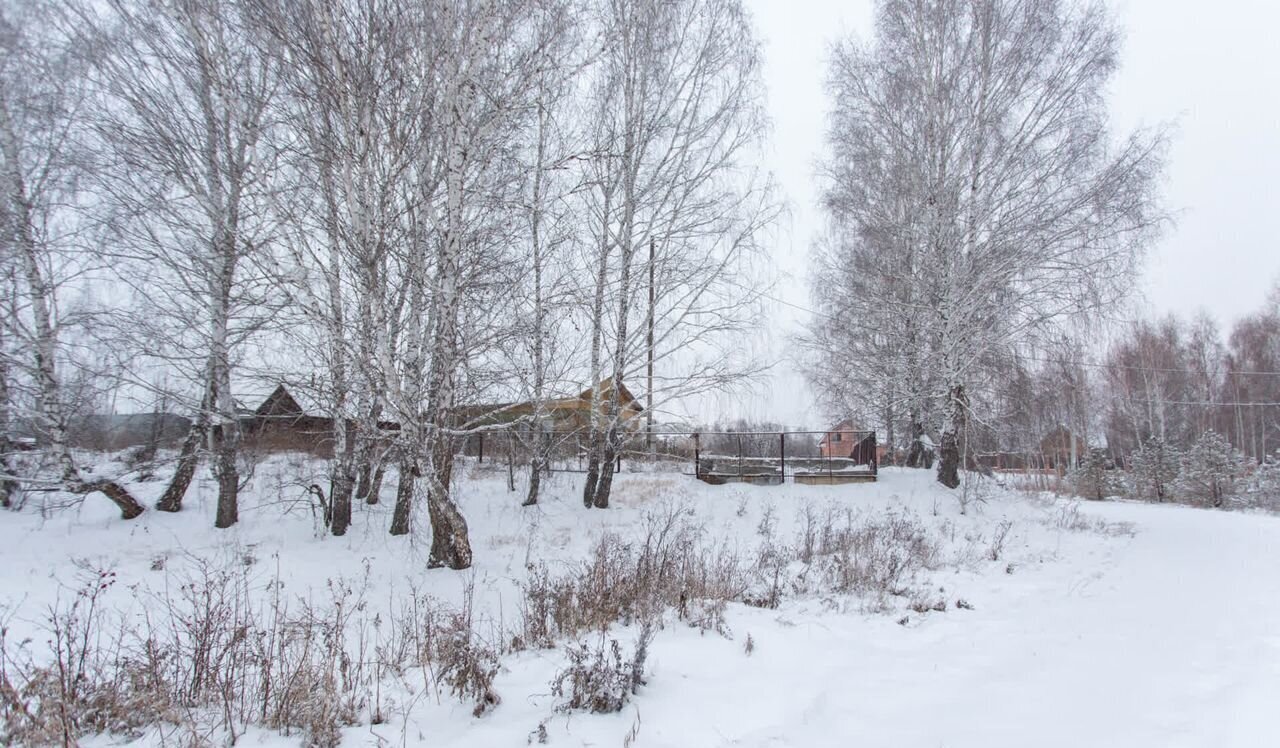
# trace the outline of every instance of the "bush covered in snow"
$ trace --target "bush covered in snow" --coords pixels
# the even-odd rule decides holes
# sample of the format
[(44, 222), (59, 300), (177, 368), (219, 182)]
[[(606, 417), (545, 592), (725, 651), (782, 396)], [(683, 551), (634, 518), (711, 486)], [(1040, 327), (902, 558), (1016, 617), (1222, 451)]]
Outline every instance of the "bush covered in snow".
[(652, 621), (644, 621), (641, 626), (638, 638), (630, 656), (625, 656), (617, 639), (608, 639), (602, 634), (595, 646), (584, 643), (571, 644), (567, 649), (569, 665), (554, 678), (551, 685), (553, 694), (566, 699), (559, 707), (562, 711), (583, 710), (594, 713), (609, 713), (621, 711), (627, 702), (645, 682), (644, 671), (649, 646), (654, 633)]
[(1161, 502), (1173, 499), (1180, 472), (1182, 455), (1176, 448), (1158, 437), (1150, 439), (1129, 456), (1128, 486), (1131, 497)]
[(1253, 508), (1280, 513), (1280, 450), (1274, 455), (1268, 456), (1263, 463), (1245, 477), (1243, 484), (1243, 488), (1237, 495), (1233, 504), (1246, 508)]
[(1184, 501), (1201, 506), (1222, 507), (1230, 497), (1234, 496), (1246, 472), (1245, 458), (1222, 435), (1211, 430), (1203, 433), (1182, 456), (1179, 476), (1177, 482), (1177, 492)]
[(1117, 484), (1115, 472), (1106, 451), (1101, 449), (1092, 449), (1083, 455), (1078, 465), (1069, 475), (1070, 484), (1076, 495), (1093, 500), (1101, 500), (1117, 493), (1120, 488)]

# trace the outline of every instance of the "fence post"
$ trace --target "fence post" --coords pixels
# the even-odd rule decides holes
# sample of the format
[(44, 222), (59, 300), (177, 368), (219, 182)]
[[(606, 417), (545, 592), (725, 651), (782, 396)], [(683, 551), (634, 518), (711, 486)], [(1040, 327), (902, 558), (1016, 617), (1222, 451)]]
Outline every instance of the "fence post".
[(483, 465), (484, 451), (484, 432), (479, 432), (478, 437), (478, 463)]
[(785, 483), (786, 472), (785, 471), (785, 432), (780, 432), (780, 479), (782, 483)]
[(693, 435), (694, 439), (694, 448), (695, 470), (694, 475), (695, 479), (700, 479), (700, 434), (696, 431)]
[(508, 429), (508, 442), (507, 446), (508, 458), (508, 475), (509, 491), (515, 492), (514, 467), (514, 437), (512, 432)]
[(740, 482), (743, 474), (743, 461), (742, 438), (740, 433), (737, 440), (738, 442), (738, 475)]

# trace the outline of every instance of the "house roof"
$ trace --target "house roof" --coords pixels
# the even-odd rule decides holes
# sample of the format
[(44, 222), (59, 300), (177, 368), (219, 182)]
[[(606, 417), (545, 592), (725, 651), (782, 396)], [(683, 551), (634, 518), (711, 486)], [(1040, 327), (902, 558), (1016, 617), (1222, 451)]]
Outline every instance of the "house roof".
[(863, 430), (856, 427), (851, 419), (845, 419), (828, 428), (819, 439), (819, 444), (825, 444), (829, 435), (839, 432), (854, 432)]
[(304, 414), (303, 408), (283, 384), (279, 384), (273, 392), (265, 398), (261, 404), (255, 409), (254, 414), (258, 416), (299, 416)]
[[(532, 414), (539, 409), (539, 403), (530, 400), (521, 402), (467, 405), (456, 408), (456, 412), (463, 418), (473, 423), (480, 422), (501, 422)], [(588, 388), (575, 395), (545, 400), (541, 405), (541, 412), (572, 411), (590, 410), (593, 394), (598, 392), (602, 399), (609, 397), (614, 391), (613, 378), (606, 378), (593, 387)], [(623, 384), (616, 388), (623, 410), (635, 415), (645, 410), (628, 388)]]
[[(556, 403), (565, 403), (572, 400), (591, 402), (594, 393), (598, 391), (602, 399), (607, 398), (612, 394), (615, 388), (613, 378), (610, 377), (600, 381), (596, 386), (585, 389), (574, 398), (563, 398), (551, 402)], [(620, 403), (638, 412), (643, 412), (643, 407), (623, 382), (617, 385)]]
[(1040, 441), (1039, 446), (1041, 451), (1064, 450), (1070, 450), (1073, 438), (1078, 450), (1087, 450), (1088, 446), (1087, 439), (1080, 435), (1074, 433), (1064, 425), (1058, 425), (1044, 434)]
[[(268, 417), (317, 415), (322, 412), (307, 398), (288, 388), (285, 383), (280, 382), (251, 410), (245, 406), (243, 410), (256, 416)], [(535, 405), (532, 400), (523, 402), (469, 405), (457, 407), (457, 411), (463, 418), (471, 421), (497, 419), (506, 417), (515, 418), (533, 412)], [(567, 410), (573, 411), (589, 409), (594, 391), (598, 392), (601, 398), (608, 398), (614, 391), (613, 378), (609, 377), (575, 395), (548, 400), (543, 407), (550, 411)], [(617, 388), (620, 402), (625, 410), (635, 414), (644, 412), (644, 408), (625, 384), (620, 384)], [(253, 387), (243, 387), (242, 394), (249, 395), (243, 391)]]
[(238, 409), (245, 415), (255, 414), (268, 401), (277, 396), (277, 392), (283, 390), (300, 410), (299, 414), (305, 415), (328, 416), (328, 410), (323, 401), (324, 395), (314, 377), (310, 381), (283, 376), (276, 377), (258, 376), (245, 376), (233, 379), (232, 388)]

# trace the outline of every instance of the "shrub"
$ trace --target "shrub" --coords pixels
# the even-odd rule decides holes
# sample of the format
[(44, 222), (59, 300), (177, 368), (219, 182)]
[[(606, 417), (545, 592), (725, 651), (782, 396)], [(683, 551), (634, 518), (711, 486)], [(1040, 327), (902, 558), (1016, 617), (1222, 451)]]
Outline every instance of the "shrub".
[(1268, 456), (1246, 479), (1243, 490), (1238, 498), (1238, 503), (1247, 508), (1257, 508), (1280, 513), (1280, 451), (1273, 456)]
[(872, 594), (881, 603), (885, 595), (900, 595), (918, 572), (932, 568), (936, 565), (940, 544), (914, 514), (891, 512), (882, 517), (862, 518), (846, 511), (843, 526), (832, 526), (820, 542), (820, 555), (826, 558), (824, 579), (829, 589), (836, 592)]
[(1105, 451), (1101, 449), (1093, 449), (1088, 451), (1077, 466), (1068, 476), (1073, 491), (1076, 495), (1093, 500), (1101, 500), (1116, 492), (1112, 471), (1112, 466)]
[(499, 653), (481, 641), (472, 627), (469, 616), (457, 612), (449, 617), (446, 626), (436, 633), (436, 648), (435, 657), (440, 669), (437, 677), (449, 686), (451, 694), (460, 700), (471, 701), (475, 704), (473, 714), (478, 717), (497, 706), (501, 700), (494, 688), (493, 684), (499, 670)]
[(1008, 520), (1001, 520), (993, 531), (993, 537), (987, 551), (987, 557), (992, 561), (999, 561), (1003, 553), (1004, 546), (1009, 533), (1012, 528), (1012, 522)]
[(340, 578), (328, 581), (328, 597), (291, 600), (269, 591), (281, 589), (279, 580), (268, 580), (265, 601), (250, 593), (251, 568), (225, 559), (217, 566), (196, 558), (192, 570), (178, 574), (168, 591), (145, 601), (143, 619), (136, 625), (105, 613), (100, 604), (115, 578), (109, 571), (86, 570), (76, 594), (52, 608), (44, 625), (50, 645), (48, 653), (33, 652), (31, 641), (12, 641), (0, 627), (0, 744), (73, 745), (84, 735), (106, 732), (135, 737), (145, 727), (170, 723), (193, 735), (222, 731), (231, 744), (247, 724), (300, 734), (307, 747), (331, 748), (339, 743), (341, 727), (357, 724), (365, 714), (372, 723), (382, 720), (378, 686), (385, 673), (420, 667), (425, 680), (430, 673), (457, 698), (476, 702), (478, 714), (498, 702), (492, 686), (499, 655), (471, 629), (470, 608), (448, 611), (413, 591), (400, 614), (385, 619), (370, 613), (357, 590), (367, 587)]
[(1184, 453), (1177, 487), (1178, 493), (1183, 500), (1202, 506), (1221, 507), (1236, 493), (1238, 485), (1245, 473), (1245, 462), (1243, 456), (1220, 434), (1210, 430), (1203, 433)]
[(1178, 482), (1183, 454), (1160, 438), (1151, 438), (1129, 456), (1129, 493), (1136, 498), (1164, 502), (1173, 498), (1174, 489)]
[(646, 621), (641, 624), (640, 634), (630, 657), (625, 657), (617, 639), (609, 639), (607, 645), (603, 633), (596, 646), (580, 643), (568, 647), (569, 666), (553, 678), (551, 686), (554, 695), (568, 699), (557, 708), (562, 711), (584, 710), (594, 713), (608, 713), (619, 712), (644, 683), (644, 669), (649, 644), (653, 635), (652, 622)]
[(702, 528), (688, 521), (688, 511), (674, 505), (646, 514), (644, 534), (640, 541), (630, 542), (613, 533), (604, 534), (593, 546), (589, 560), (557, 575), (542, 565), (531, 568), (523, 587), (521, 628), (515, 643), (518, 647), (552, 647), (558, 640), (576, 637), (587, 631), (604, 631), (617, 622), (628, 624), (638, 621), (658, 619), (665, 610), (674, 609), (687, 615), (706, 606), (714, 613), (716, 601), (741, 601), (748, 587), (747, 570), (730, 548), (707, 543)]

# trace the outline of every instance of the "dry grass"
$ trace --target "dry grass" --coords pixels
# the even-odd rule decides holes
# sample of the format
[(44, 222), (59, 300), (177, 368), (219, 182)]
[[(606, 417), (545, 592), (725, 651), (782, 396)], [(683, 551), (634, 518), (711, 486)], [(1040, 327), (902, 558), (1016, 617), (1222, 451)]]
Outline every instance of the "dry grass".
[[(927, 572), (940, 568), (946, 528), (928, 526), (915, 514), (902, 511), (865, 515), (847, 509), (805, 510), (793, 536), (781, 536), (777, 516), (767, 510), (748, 541), (710, 534), (681, 502), (653, 503), (637, 529), (602, 534), (583, 561), (555, 566), (532, 562), (521, 587), (519, 620), (508, 630), (476, 618), (470, 589), (460, 607), (450, 607), (412, 588), (397, 597), (397, 610), (376, 612), (363, 597), (369, 578), (331, 578), (322, 594), (301, 599), (286, 594), (279, 578), (262, 579), (261, 566), (233, 554), (217, 562), (188, 559), (186, 564), (159, 564), (174, 582), (146, 601), (144, 617), (128, 619), (101, 606), (115, 580), (110, 571), (86, 568), (70, 595), (47, 612), (43, 627), (50, 645), (0, 638), (0, 744), (72, 745), (83, 735), (111, 732), (126, 737), (158, 724), (197, 743), (231, 742), (252, 724), (299, 736), (307, 746), (336, 746), (344, 726), (383, 722), (390, 707), (382, 695), (392, 684), (463, 701), (480, 717), (501, 703), (494, 683), (504, 656), (515, 650), (563, 647), (569, 664), (550, 684), (568, 710), (617, 711), (644, 681), (644, 664), (653, 631), (672, 621), (731, 638), (726, 613), (732, 604), (774, 608), (796, 595), (848, 595), (875, 610), (909, 607), (923, 613), (947, 609), (927, 582)], [(973, 542), (972, 556), (999, 558), (1007, 528), (989, 543)], [(637, 626), (641, 636), (629, 652), (609, 633), (619, 626)]]

